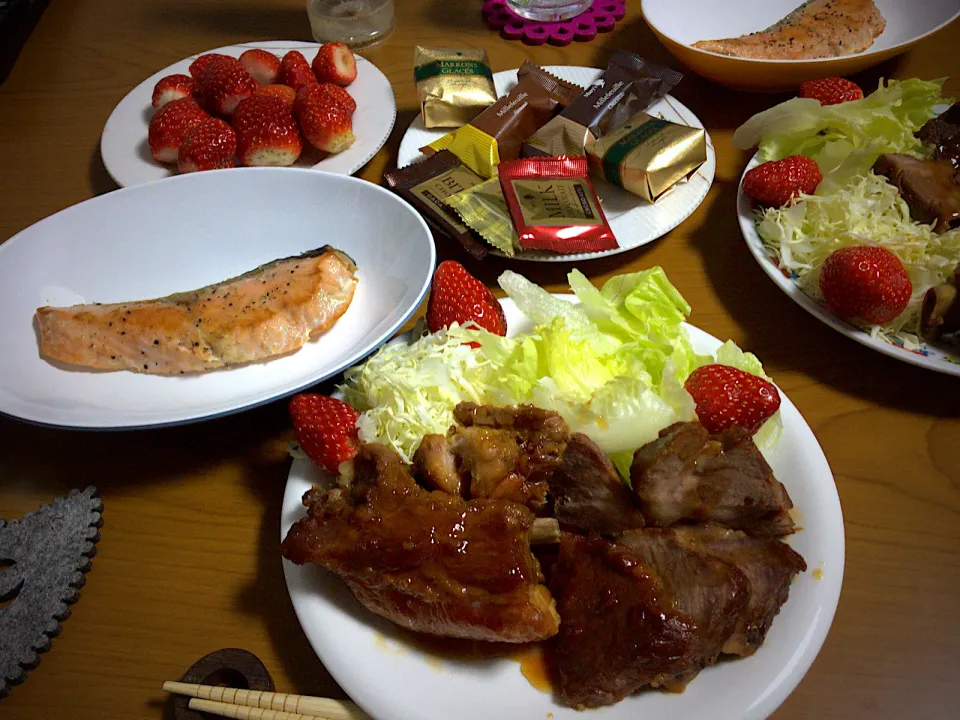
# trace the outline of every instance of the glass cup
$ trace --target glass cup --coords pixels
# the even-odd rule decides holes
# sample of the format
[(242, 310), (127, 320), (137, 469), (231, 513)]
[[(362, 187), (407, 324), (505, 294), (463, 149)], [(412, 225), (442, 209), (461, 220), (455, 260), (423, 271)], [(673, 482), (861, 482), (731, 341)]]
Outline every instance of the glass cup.
[(342, 42), (352, 48), (368, 47), (384, 40), (392, 33), (394, 26), (394, 0), (307, 0), (306, 7), (311, 26), (312, 34), (316, 42), (321, 43), (337, 41)]
[(507, 7), (520, 16), (530, 20), (541, 22), (556, 22), (563, 21), (581, 14), (592, 6), (594, 0), (506, 0)]

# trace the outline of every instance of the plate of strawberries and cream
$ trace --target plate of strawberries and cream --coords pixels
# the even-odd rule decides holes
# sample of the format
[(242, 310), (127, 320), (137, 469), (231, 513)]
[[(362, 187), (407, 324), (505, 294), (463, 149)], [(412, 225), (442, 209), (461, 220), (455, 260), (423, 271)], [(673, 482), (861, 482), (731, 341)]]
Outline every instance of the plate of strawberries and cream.
[[(306, 388), (355, 364), (393, 335), (419, 305), (428, 288), (436, 256), (432, 236), (422, 219), (402, 201), (374, 184), (349, 176), (298, 168), (238, 168), (230, 172), (198, 172), (129, 187), (74, 205), (27, 228), (0, 246), (0, 331), (5, 341), (0, 360), (0, 413), (44, 425), (97, 429), (125, 429), (187, 423), (240, 411)], [(159, 212), (163, 222), (144, 222)]]
[(376, 66), (337, 43), (319, 44), (290, 41), (266, 41), (240, 44), (214, 49), (179, 61), (147, 78), (122, 99), (106, 121), (101, 140), (101, 155), (107, 171), (120, 186), (128, 186), (190, 171), (240, 166), (288, 166), (320, 169), (339, 174), (352, 174), (365, 165), (386, 142), (396, 119), (396, 105), (390, 81)]

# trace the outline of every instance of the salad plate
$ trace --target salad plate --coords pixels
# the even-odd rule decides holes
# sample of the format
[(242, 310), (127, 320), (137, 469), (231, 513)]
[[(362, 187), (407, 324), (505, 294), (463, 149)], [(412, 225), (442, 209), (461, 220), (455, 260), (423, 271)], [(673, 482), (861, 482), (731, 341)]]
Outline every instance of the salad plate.
[[(118, 185), (124, 187), (177, 175), (176, 168), (158, 163), (152, 158), (147, 142), (149, 123), (154, 111), (151, 103), (154, 86), (162, 78), (171, 74), (189, 74), (189, 66), (200, 54), (219, 53), (237, 57), (250, 48), (265, 49), (281, 57), (290, 50), (301, 51), (310, 63), (319, 48), (317, 43), (289, 41), (259, 41), (227, 46), (206, 51), (184, 59), (155, 73), (131, 90), (113, 110), (104, 127), (101, 139), (101, 156), (108, 172)], [(357, 139), (352, 146), (340, 153), (329, 156), (318, 162), (314, 153), (306, 149), (294, 167), (313, 168), (333, 173), (349, 175), (364, 167), (385, 144), (393, 128), (396, 117), (396, 104), (391, 84), (384, 74), (371, 62), (357, 54), (357, 78), (347, 89), (357, 102), (357, 109), (353, 116), (353, 130)]]
[[(716, 168), (715, 152), (709, 133), (706, 133), (707, 160), (687, 181), (679, 183), (666, 195), (653, 204), (645, 203), (636, 196), (602, 181), (594, 180), (594, 186), (603, 204), (603, 210), (620, 247), (615, 249), (589, 253), (560, 254), (530, 251), (516, 255), (514, 259), (544, 262), (571, 262), (615, 255), (653, 242), (677, 226), (693, 213), (705, 198), (712, 184)], [(445, 129), (426, 129), (419, 114), (413, 121), (401, 140), (397, 164), (401, 168), (426, 158), (419, 149), (445, 135)], [(676, 123), (703, 129), (703, 124), (693, 112), (674, 97), (667, 95), (647, 109), (648, 113)], [(600, 76), (601, 69), (575, 66), (544, 66), (547, 71), (565, 80), (586, 87)], [(502, 96), (516, 84), (516, 69), (495, 73), (493, 77), (498, 95)], [(497, 250), (490, 248), (492, 254), (501, 254)]]
[[(303, 169), (241, 168), (232, 171), (195, 173), (115, 191), (70, 207), (29, 227), (0, 246), (0, 334), (5, 342), (0, 358), (0, 412), (35, 423), (76, 428), (116, 429), (179, 424), (236, 412), (303, 389), (356, 363), (393, 335), (418, 306), (428, 289), (435, 262), (434, 244), (428, 228), (414, 210), (386, 190), (357, 178)], [(348, 254), (358, 266), (359, 283), (351, 305), (334, 326), (292, 353), (266, 361), (181, 376), (95, 371), (48, 361), (39, 354), (35, 312), (38, 306), (120, 302), (159, 297), (223, 281), (274, 260), (299, 254), (330, 244)]]
[[(741, 231), (752, 256), (772, 281), (789, 297), (801, 307), (825, 324), (849, 338), (865, 346), (901, 361), (950, 375), (960, 376), (960, 350), (928, 343), (917, 343), (914, 339), (895, 332), (879, 331), (875, 335), (842, 319), (821, 299), (815, 299), (803, 291), (796, 282), (796, 273), (782, 269), (777, 259), (764, 244), (757, 230), (757, 223), (751, 201), (743, 192), (742, 185), (738, 191), (738, 219)], [(761, 163), (755, 155), (746, 167), (744, 174)]]
[[(312, 565), (300, 566), (283, 561), (286, 583), (295, 611), (309, 642), (338, 683), (362, 708), (379, 720), (447, 720), (453, 716), (465, 720), (549, 718), (579, 720), (595, 716), (613, 720), (665, 717), (682, 718), (766, 718), (782, 703), (808, 670), (827, 635), (839, 599), (844, 565), (844, 531), (841, 509), (832, 473), (813, 432), (787, 397), (781, 396), (782, 433), (776, 445), (764, 453), (780, 481), (786, 486), (795, 504), (796, 519), (802, 530), (786, 539), (806, 560), (809, 569), (797, 578), (762, 648), (752, 657), (707, 667), (681, 695), (649, 690), (602, 709), (581, 712), (560, 705), (551, 695), (534, 687), (525, 679), (517, 662), (506, 658), (466, 659), (440, 655), (410, 642), (412, 636), (362, 608), (338, 578)], [(313, 486), (330, 480), (308, 460), (296, 459), (291, 468), (282, 503), (281, 539), (303, 514), (302, 495)], [(531, 331), (532, 324), (510, 299), (501, 301), (508, 321), (508, 337)], [(721, 341), (694, 327), (684, 325), (695, 351), (702, 354), (715, 352)]]

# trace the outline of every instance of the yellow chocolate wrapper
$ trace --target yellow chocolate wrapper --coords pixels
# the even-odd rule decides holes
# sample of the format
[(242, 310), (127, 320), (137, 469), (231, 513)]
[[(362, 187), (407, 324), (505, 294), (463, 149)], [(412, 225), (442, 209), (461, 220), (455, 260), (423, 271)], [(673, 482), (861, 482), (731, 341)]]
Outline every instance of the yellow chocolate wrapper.
[(498, 99), (496, 93), (486, 51), (482, 49), (460, 49), (416, 46), (414, 61), (414, 75), (424, 124), (426, 128), (449, 127), (463, 126)]
[(498, 178), (492, 178), (446, 198), (445, 203), (455, 210), (466, 226), (472, 229), (491, 245), (509, 257), (513, 257), (517, 251), (522, 249)]
[(595, 174), (650, 202), (654, 202), (677, 183), (690, 175), (706, 161), (706, 135), (704, 130), (674, 123), (642, 113), (637, 113), (621, 126), (586, 146), (591, 168)]
[(430, 149), (435, 152), (447, 149), (455, 155), (472, 170), (485, 179), (497, 176), (497, 167), (500, 163), (499, 148), (497, 140), (473, 125), (467, 124), (429, 144), (420, 150)]

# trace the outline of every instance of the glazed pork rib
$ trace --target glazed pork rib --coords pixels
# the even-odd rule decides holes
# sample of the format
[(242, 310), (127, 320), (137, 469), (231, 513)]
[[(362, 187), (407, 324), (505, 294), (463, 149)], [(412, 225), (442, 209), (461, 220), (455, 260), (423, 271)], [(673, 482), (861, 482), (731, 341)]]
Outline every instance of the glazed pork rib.
[(667, 527), (679, 522), (713, 522), (760, 537), (786, 536), (794, 531), (794, 524), (789, 514), (793, 504), (784, 486), (776, 480), (772, 470), (748, 433), (734, 428), (714, 437), (698, 422), (674, 423), (660, 432), (660, 437), (636, 451), (631, 468), (632, 487), (649, 526)]
[(503, 642), (530, 642), (547, 638), (557, 633), (559, 619), (538, 562), (529, 549), (534, 516), (527, 507), (508, 501), (491, 499), (468, 501), (449, 493), (425, 490), (418, 485), (398, 454), (382, 445), (369, 444), (360, 447), (355, 459), (353, 484), (326, 491), (312, 490), (303, 497), (309, 514), (294, 524), (281, 546), (282, 556), (297, 564), (312, 562), (339, 575), (365, 608), (411, 630), (450, 637)]

